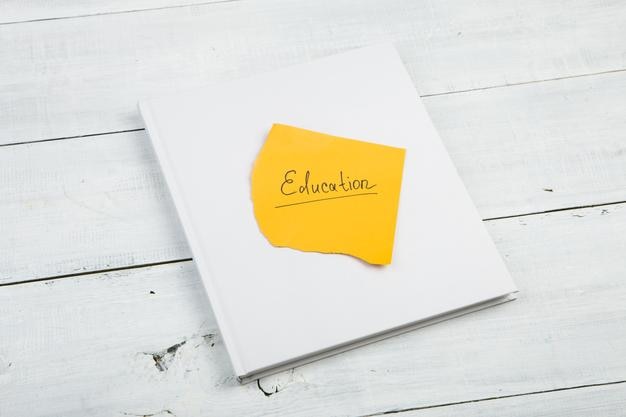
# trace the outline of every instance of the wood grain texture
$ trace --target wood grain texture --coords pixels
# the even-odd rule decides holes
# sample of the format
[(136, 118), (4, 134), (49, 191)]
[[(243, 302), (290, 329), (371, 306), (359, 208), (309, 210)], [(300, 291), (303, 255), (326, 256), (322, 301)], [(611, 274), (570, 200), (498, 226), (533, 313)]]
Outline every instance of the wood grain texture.
[(541, 417), (556, 417), (560, 416), (577, 417), (622, 417), (626, 408), (626, 383), (619, 384), (545, 393), (518, 397), (468, 403), (446, 407), (417, 410), (396, 414), (397, 417), (444, 417), (452, 415), (458, 415), (466, 417), (480, 416)]
[(626, 245), (626, 204), (491, 221), (488, 227), (520, 289), (519, 300), (368, 346), (290, 371), (241, 387), (234, 380), (201, 285), (191, 262), (3, 287), (0, 293), (0, 327), (3, 337), (0, 346), (0, 416), (27, 415), (99, 416), (164, 414), (166, 409), (177, 416), (219, 416), (320, 415), (354, 416), (611, 381), (626, 380), (626, 313), (623, 252)]
[[(142, 128), (135, 106), (138, 98), (239, 78), (377, 42), (390, 41), (396, 45), (468, 189), (484, 218), (626, 200), (625, 104), (626, 78), (626, 6), (618, 0), (500, 2), (449, 0), (435, 2), (400, 0), (331, 1), (275, 0), (251, 1), (174, 0), (84, 1), (7, 0), (0, 5), (0, 145)], [(520, 300), (369, 346), (243, 386), (237, 385), (192, 261), (0, 287), (0, 416), (233, 416), (312, 415), (363, 416), (398, 411), (400, 416), (438, 415), (624, 415), (625, 383), (553, 392), (561, 388), (626, 380), (626, 293), (623, 256), (626, 245), (626, 203), (490, 221), (486, 224), (520, 289)], [(30, 144), (0, 147), (0, 284), (183, 259), (190, 255), (144, 131), (139, 131)]]
[(109, 0), (105, 1), (97, 0), (83, 0), (79, 1), (69, 0), (3, 0), (0, 4), (0, 25), (45, 20), (82, 17), (97, 15), (128, 12), (135, 12), (144, 10), (181, 7), (219, 2), (238, 1), (236, 0)]
[(626, 122), (623, 96), (626, 91), (626, 73), (616, 73), (459, 94), (426, 98), (426, 106), (458, 170), (482, 216), (486, 218), (626, 200)]
[(377, 42), (390, 41), (396, 45), (420, 93), (428, 95), (625, 69), (626, 7), (619, 1), (505, 1), (457, 1), (417, 2), (410, 0), (362, 0), (357, 8), (351, 0), (328, 0), (311, 3), (303, 0), (267, 0), (263, 1), (240, 1), (128, 13), (99, 15), (77, 19), (62, 19), (0, 26), (0, 109), (0, 144), (131, 129), (142, 127), (135, 106), (139, 98), (213, 83), (259, 73)]
[[(4, 239), (0, 239), (0, 284), (32, 279), (187, 258), (190, 254), (145, 131), (134, 132), (4, 147), (0, 150), (0, 228)], [(626, 200), (626, 143), (623, 139), (626, 123), (623, 93), (626, 89), (626, 72), (425, 98), (425, 103), (482, 217), (487, 218), (591, 204)]]
[(0, 148), (0, 229), (3, 237), (0, 241), (0, 283), (136, 265), (191, 257), (189, 250), (159, 167), (144, 131), (117, 135), (31, 144)]

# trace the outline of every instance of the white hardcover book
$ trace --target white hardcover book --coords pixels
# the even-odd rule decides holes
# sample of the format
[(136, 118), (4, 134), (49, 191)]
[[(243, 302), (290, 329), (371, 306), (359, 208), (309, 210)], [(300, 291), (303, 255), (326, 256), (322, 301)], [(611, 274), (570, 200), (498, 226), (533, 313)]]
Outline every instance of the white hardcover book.
[[(243, 382), (438, 321), (513, 299), (517, 290), (481, 220), (393, 45), (382, 45), (360, 49), (249, 78), (189, 92), (141, 100), (139, 106), (202, 279), (237, 377)], [(274, 123), (278, 123), (406, 149), (392, 260), (388, 266), (373, 266), (347, 255), (310, 252), (272, 246), (260, 231), (254, 215), (250, 179), (252, 167), (268, 133)]]

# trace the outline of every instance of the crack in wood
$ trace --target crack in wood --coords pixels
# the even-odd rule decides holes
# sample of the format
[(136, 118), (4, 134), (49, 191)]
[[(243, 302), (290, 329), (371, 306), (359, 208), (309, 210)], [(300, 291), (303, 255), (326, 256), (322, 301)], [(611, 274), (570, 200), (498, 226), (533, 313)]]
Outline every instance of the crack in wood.
[(279, 390), (278, 385), (274, 386), (274, 391), (265, 391), (261, 385), (260, 383), (260, 379), (257, 379), (257, 386), (259, 390), (263, 393), (265, 397), (269, 397), (279, 392)]
[(175, 344), (161, 351), (152, 353), (148, 353), (144, 352), (145, 355), (150, 355), (154, 361), (156, 368), (161, 372), (167, 371), (170, 365), (173, 361), (178, 349), (188, 342), (185, 340)]
[(123, 412), (123, 415), (129, 416), (142, 417), (149, 417), (158, 416), (164, 414), (175, 416), (175, 415), (171, 410), (167, 409), (162, 410), (154, 413), (142, 414), (131, 413), (127, 412)]
[(154, 352), (140, 352), (144, 355), (151, 356), (154, 362), (154, 365), (160, 373), (167, 371), (173, 362), (180, 348), (187, 344), (187, 342), (196, 338), (200, 338), (201, 342), (195, 345), (194, 348), (197, 348), (203, 344), (213, 347), (215, 346), (217, 335), (216, 333), (209, 333), (201, 335), (194, 335), (189, 338), (168, 347), (162, 350)]

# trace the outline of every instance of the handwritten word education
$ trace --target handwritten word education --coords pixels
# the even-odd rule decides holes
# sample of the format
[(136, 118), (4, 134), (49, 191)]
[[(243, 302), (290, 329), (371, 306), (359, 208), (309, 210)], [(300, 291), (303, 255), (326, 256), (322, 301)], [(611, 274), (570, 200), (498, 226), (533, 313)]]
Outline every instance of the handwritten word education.
[(359, 178), (351, 180), (349, 176), (344, 176), (343, 171), (339, 170), (338, 177), (335, 181), (331, 180), (313, 182), (311, 179), (312, 175), (308, 169), (298, 183), (296, 180), (298, 179), (296, 170), (291, 169), (285, 172), (280, 188), (281, 194), (288, 196), (296, 194), (301, 195), (331, 194), (330, 196), (313, 200), (309, 200), (281, 205), (275, 207), (277, 208), (314, 202), (333, 199), (377, 194), (377, 192), (367, 192), (353, 193), (353, 191), (367, 191), (373, 189), (377, 184), (370, 184), (369, 180), (365, 178)]

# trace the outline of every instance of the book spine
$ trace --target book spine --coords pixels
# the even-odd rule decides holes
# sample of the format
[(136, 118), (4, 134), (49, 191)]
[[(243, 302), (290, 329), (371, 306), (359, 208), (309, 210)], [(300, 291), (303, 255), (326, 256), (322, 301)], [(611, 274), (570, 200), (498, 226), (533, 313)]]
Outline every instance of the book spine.
[(169, 158), (158, 133), (159, 129), (152, 115), (149, 102), (138, 102), (138, 109), (143, 119), (153, 147), (162, 170), (168, 188), (173, 200), (191, 250), (194, 261), (203, 283), (219, 328), (220, 333), (225, 345), (233, 367), (237, 376), (245, 375), (247, 372), (240, 360), (236, 346), (235, 340), (230, 332), (226, 318), (220, 306), (220, 300), (211, 278), (211, 269), (194, 231), (194, 227), (184, 198), (177, 183), (176, 177), (170, 163)]

